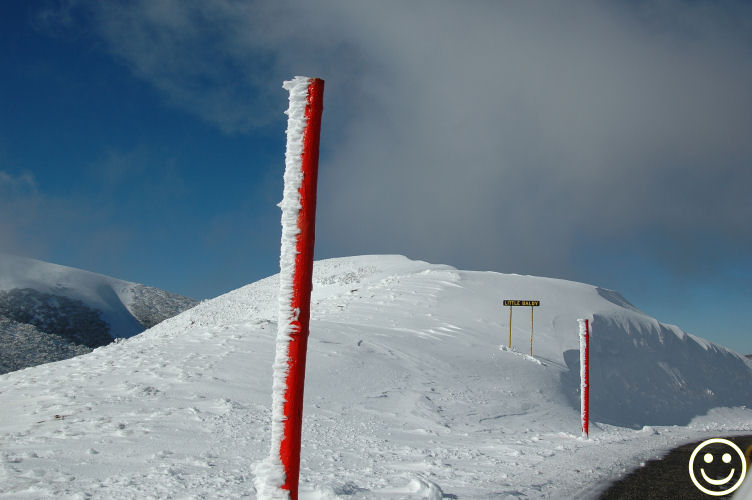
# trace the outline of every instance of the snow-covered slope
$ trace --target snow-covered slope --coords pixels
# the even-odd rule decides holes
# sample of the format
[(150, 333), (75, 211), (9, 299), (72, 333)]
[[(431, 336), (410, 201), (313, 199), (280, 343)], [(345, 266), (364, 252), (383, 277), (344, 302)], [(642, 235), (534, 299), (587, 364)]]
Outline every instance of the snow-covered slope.
[[(562, 280), (482, 272), (468, 272), (394, 256), (365, 256), (316, 262), (306, 387), (301, 480), (302, 498), (584, 498), (620, 473), (680, 442), (752, 429), (752, 378), (752, 367), (743, 357), (643, 315), (614, 292)], [(274, 276), (203, 303), (131, 339), (100, 348), (87, 355), (0, 376), (0, 498), (65, 496), (85, 498), (254, 497), (252, 467), (269, 453), (271, 373), (275, 345), (278, 279)], [(591, 440), (579, 437), (577, 317), (592, 317)], [(504, 298), (536, 299), (534, 359), (529, 357), (530, 309), (516, 308), (513, 323), (513, 345), (518, 352), (499, 350), (508, 337), (508, 310), (500, 305)]]

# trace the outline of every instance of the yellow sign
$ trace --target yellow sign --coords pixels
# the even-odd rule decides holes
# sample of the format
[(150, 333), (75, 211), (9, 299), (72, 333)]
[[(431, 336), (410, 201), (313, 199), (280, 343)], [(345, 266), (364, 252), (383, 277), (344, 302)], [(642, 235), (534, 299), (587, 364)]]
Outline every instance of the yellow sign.
[(512, 347), (512, 306), (531, 306), (531, 320), (530, 343), (530, 355), (533, 356), (533, 311), (532, 307), (540, 306), (540, 300), (521, 300), (507, 299), (503, 301), (503, 306), (510, 306), (509, 313), (510, 316), (509, 321), (509, 341), (508, 346), (510, 350)]
[(540, 306), (540, 300), (504, 300), (503, 303), (504, 306)]

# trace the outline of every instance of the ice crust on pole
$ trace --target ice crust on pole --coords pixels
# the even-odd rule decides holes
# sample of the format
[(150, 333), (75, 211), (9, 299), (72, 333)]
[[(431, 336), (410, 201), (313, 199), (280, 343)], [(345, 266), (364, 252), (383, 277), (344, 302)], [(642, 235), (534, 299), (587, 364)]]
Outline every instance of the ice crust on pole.
[(580, 379), (581, 383), (580, 387), (581, 405), (581, 429), (583, 437), (587, 437), (589, 433), (589, 362), (589, 326), (590, 321), (586, 319), (578, 319), (579, 329), (580, 355)]
[(299, 226), (299, 216), (302, 206), (300, 193), (303, 182), (302, 156), (304, 149), (304, 139), (307, 123), (306, 108), (308, 101), (310, 78), (298, 76), (292, 80), (284, 82), (283, 88), (289, 91), (289, 107), (286, 112), (288, 118), (283, 200), (278, 204), (282, 210), (282, 226), (278, 306), (278, 324), (275, 359), (273, 368), (271, 444), (269, 457), (255, 467), (256, 478), (255, 483), (259, 499), (290, 499), (290, 491), (281, 488), (287, 479), (280, 452), (284, 435), (286, 394), (288, 389), (287, 380), (290, 368), (289, 361), (289, 348), (293, 335), (298, 332), (300, 308), (292, 308), (298, 239), (301, 230)]

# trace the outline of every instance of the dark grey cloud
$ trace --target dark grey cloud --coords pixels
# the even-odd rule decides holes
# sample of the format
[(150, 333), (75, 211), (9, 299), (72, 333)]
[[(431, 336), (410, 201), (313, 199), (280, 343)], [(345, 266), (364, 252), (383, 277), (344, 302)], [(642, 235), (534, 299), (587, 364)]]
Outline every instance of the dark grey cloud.
[(325, 254), (392, 252), (469, 267), (576, 277), (574, 254), (603, 244), (646, 252), (685, 273), (702, 260), (748, 255), (752, 247), (750, 185), (752, 174), (752, 9), (743, 2), (684, 2), (676, 1), (545, 3), (519, 2), (375, 2), (341, 1), (303, 2), (175, 1), (99, 2), (80, 0), (64, 4), (77, 13), (107, 48), (176, 104), (231, 132), (247, 131), (276, 121), (286, 104), (279, 82), (296, 74), (322, 76), (327, 82), (320, 188), (318, 241)]

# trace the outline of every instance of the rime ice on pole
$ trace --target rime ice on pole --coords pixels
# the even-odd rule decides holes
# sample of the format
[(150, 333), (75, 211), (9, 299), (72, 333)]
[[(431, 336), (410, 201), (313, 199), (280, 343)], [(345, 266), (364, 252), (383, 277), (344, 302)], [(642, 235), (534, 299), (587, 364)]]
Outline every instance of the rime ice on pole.
[(578, 319), (579, 331), (580, 353), (580, 379), (581, 383), (580, 387), (581, 407), (582, 435), (588, 437), (589, 417), (589, 357), (588, 352), (590, 321), (585, 319)]
[(307, 121), (305, 113), (310, 78), (297, 76), (293, 80), (284, 82), (283, 88), (289, 91), (289, 99), (287, 135), (287, 146), (285, 158), (284, 187), (283, 200), (278, 204), (282, 210), (282, 229), (280, 263), (280, 283), (278, 303), (279, 309), (275, 359), (273, 367), (272, 416), (270, 456), (264, 461), (258, 464), (255, 469), (256, 477), (255, 484), (259, 499), (289, 499), (289, 492), (281, 488), (285, 481), (285, 471), (279, 454), (281, 442), (283, 438), (285, 394), (287, 390), (286, 380), (288, 372), (289, 344), (294, 326), (292, 321), (297, 321), (299, 312), (290, 308), (293, 291), (297, 237), (300, 232), (298, 225), (298, 216), (301, 206), (299, 191), (303, 180), (302, 164), (303, 140)]

